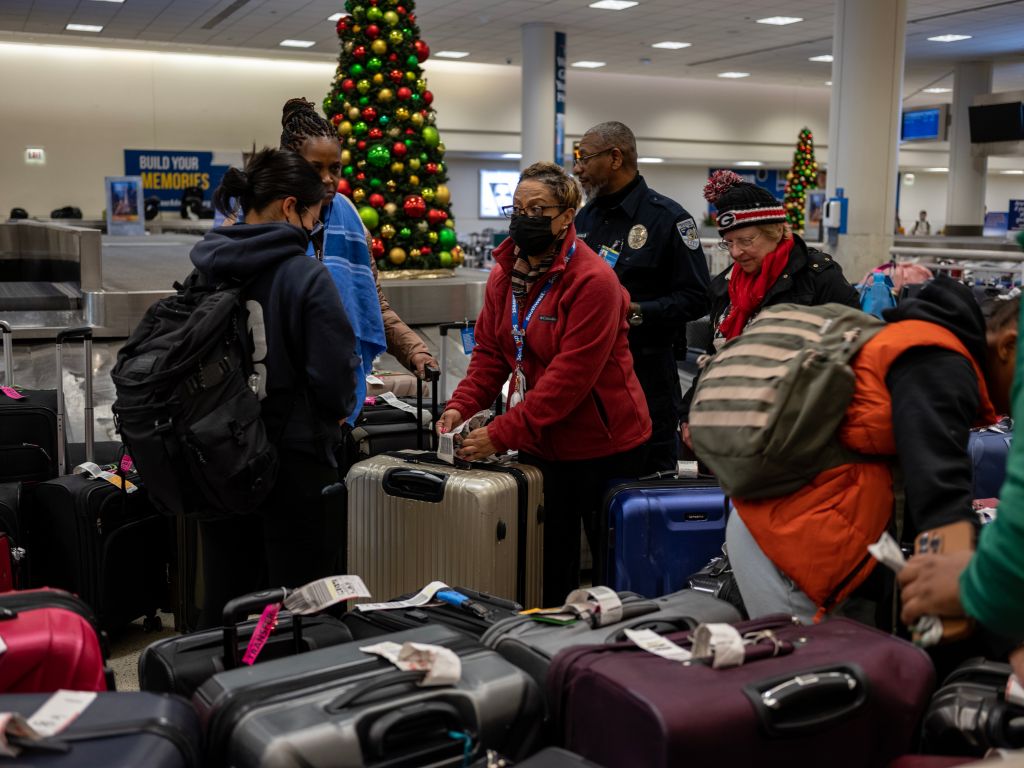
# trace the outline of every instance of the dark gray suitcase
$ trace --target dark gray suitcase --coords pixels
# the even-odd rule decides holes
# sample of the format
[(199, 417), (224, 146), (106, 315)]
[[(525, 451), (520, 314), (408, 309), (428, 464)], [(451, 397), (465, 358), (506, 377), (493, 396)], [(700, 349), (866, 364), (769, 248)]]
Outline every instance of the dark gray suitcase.
[[(86, 766), (109, 768), (200, 768), (202, 759), (201, 736), (197, 717), (186, 701), (180, 697), (142, 692), (100, 693), (65, 730), (33, 746), (29, 745), (17, 758), (3, 758), (4, 768), (50, 767), (82, 768)], [(0, 694), (0, 712), (18, 712), (28, 719), (52, 694)]]
[(620, 593), (623, 610), (623, 619), (616, 623), (596, 627), (582, 620), (570, 625), (558, 625), (536, 621), (526, 616), (515, 617), (496, 623), (481, 637), (481, 642), (529, 673), (540, 685), (544, 685), (551, 660), (559, 651), (572, 646), (599, 645), (626, 641), (625, 629), (650, 629), (661, 634), (695, 629), (699, 623), (733, 623), (742, 619), (735, 607), (724, 601), (695, 590), (684, 590), (651, 600), (632, 593)]
[[(217, 674), (200, 687), (192, 699), (206, 733), (208, 765), (259, 766), (270, 768), (361, 768), (365, 766), (458, 766), (485, 755), (489, 748), (517, 759), (529, 753), (537, 738), (543, 709), (540, 688), (529, 676), (463, 633), (434, 625), (359, 642), (351, 643)], [(446, 646), (459, 654), (462, 664), (461, 679), (453, 686), (417, 687), (424, 672), (401, 672), (384, 660), (360, 651), (360, 646), (385, 641), (400, 643), (408, 641)], [(469, 755), (453, 733), (469, 734), (473, 739)]]

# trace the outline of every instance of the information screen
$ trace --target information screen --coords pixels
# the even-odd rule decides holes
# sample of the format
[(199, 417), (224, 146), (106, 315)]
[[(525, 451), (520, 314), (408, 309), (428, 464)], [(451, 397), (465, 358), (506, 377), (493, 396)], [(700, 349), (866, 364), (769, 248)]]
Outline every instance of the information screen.
[(515, 189), (518, 183), (520, 174), (518, 170), (492, 170), (480, 169), (479, 218), (502, 218), (501, 207), (513, 204), (513, 197)]
[(937, 107), (926, 109), (904, 112), (902, 118), (901, 140), (906, 141), (929, 140), (942, 140), (942, 110)]

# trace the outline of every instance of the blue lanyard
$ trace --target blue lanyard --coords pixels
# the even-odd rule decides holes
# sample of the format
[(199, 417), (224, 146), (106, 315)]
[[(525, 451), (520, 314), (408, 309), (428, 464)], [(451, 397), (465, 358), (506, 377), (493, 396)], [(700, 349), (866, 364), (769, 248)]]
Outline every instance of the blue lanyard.
[[(527, 313), (520, 328), (519, 319), (518, 301), (513, 294), (511, 302), (511, 320), (512, 326), (511, 330), (516, 349), (516, 363), (518, 367), (521, 363), (524, 349), (527, 328), (535, 312), (548, 293), (551, 287), (558, 277), (558, 272), (550, 276)], [(567, 267), (574, 253), (576, 245), (573, 241), (563, 263)]]

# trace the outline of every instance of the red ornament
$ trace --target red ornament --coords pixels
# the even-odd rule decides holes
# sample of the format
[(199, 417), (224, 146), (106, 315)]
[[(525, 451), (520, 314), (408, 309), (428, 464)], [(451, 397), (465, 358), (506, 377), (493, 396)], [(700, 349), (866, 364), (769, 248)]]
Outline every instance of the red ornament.
[(337, 192), (347, 197), (351, 197), (352, 191), (350, 182), (346, 179), (343, 178), (339, 180), (337, 188)]
[(342, 91), (346, 93), (350, 93), (355, 89), (356, 85), (354, 80), (350, 78), (347, 78), (342, 81), (341, 86)]
[(416, 17), (414, 13), (409, 13), (408, 18), (408, 20), (410, 24), (414, 24), (416, 20)]
[(377, 118), (377, 112), (375, 108), (371, 106), (368, 106), (363, 109), (361, 113), (362, 118), (367, 122), (374, 122)]
[(347, 31), (348, 27), (348, 16), (340, 18), (336, 25), (336, 30), (339, 35), (341, 35)]
[(421, 255), (426, 256), (430, 255), (432, 253), (432, 249), (428, 246), (423, 246), (421, 249)]
[(398, 88), (396, 94), (400, 101), (405, 101), (411, 98), (412, 93), (411, 89), (405, 86), (401, 86), (403, 87)]
[(432, 175), (438, 173), (438, 167), (436, 163), (432, 162), (427, 162), (424, 167), (424, 170), (427, 175)]
[(401, 158), (405, 156), (407, 152), (407, 147), (402, 141), (398, 141), (393, 144), (391, 151), (393, 156), (397, 158)]
[(386, 202), (384, 196), (379, 193), (373, 193), (368, 197), (368, 201), (370, 205), (374, 208), (380, 208), (384, 206)]
[(425, 119), (429, 117), (429, 113), (427, 109), (421, 109), (420, 112), (421, 116), (425, 118)]
[(432, 103), (433, 99), (433, 95), (431, 91), (427, 90), (422, 94), (422, 98), (424, 102), (428, 105)]
[(413, 46), (415, 54), (419, 62), (425, 62), (429, 56), (430, 52), (429, 46), (423, 40), (416, 40)]
[(407, 217), (416, 219), (421, 218), (426, 214), (426, 204), (422, 196), (416, 195), (410, 195), (405, 198), (403, 205), (403, 209)]
[[(389, 79), (396, 85), (401, 83), (403, 79), (403, 72), (398, 69), (392, 69), (388, 74)], [(398, 57), (394, 54), (391, 55), (395, 57), (395, 61)], [(388, 60), (392, 60), (390, 56)]]
[(364, 181), (366, 177), (365, 173), (361, 171), (357, 173), (355, 177), (357, 181)]
[(331, 122), (336, 128), (338, 124), (344, 120), (344, 116), (339, 113), (331, 117)]
[(407, 12), (404, 6), (397, 6), (395, 10), (400, 16), (404, 16)]
[(432, 227), (437, 227), (443, 224), (448, 218), (448, 214), (446, 211), (436, 208), (431, 208), (427, 214), (427, 220)]
[[(405, 128), (405, 134), (408, 135), (415, 135), (416, 131), (415, 130), (411, 128), (407, 128), (406, 130)], [(406, 140), (407, 146), (410, 140)]]
[(371, 242), (371, 253), (375, 259), (381, 258), (384, 254), (385, 247), (383, 241), (379, 238), (373, 238)]
[(368, 133), (368, 137), (373, 140), (378, 140), (382, 138), (383, 134), (382, 130), (378, 126), (370, 129)]
[(366, 36), (370, 39), (373, 40), (378, 38), (380, 34), (380, 28), (375, 24), (371, 24), (366, 27), (365, 32)]
[(370, 5), (373, 6), (377, 6), (379, 1), (380, 0), (370, 0)]
[(367, 144), (365, 140), (359, 140), (357, 143), (357, 147), (360, 151), (364, 151), (366, 148)]
[(367, 51), (365, 45), (359, 45), (354, 48), (352, 52), (353, 57), (362, 63), (367, 57)]

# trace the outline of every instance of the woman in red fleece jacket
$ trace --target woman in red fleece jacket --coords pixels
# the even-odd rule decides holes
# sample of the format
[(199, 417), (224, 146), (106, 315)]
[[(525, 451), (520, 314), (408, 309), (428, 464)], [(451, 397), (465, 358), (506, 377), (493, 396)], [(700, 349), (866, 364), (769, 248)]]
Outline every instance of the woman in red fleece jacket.
[(581, 521), (585, 521), (592, 546), (596, 544), (589, 524), (611, 477), (634, 477), (644, 472), (644, 445), (652, 432), (645, 397), (634, 373), (627, 339), (629, 296), (607, 264), (576, 237), (573, 219), (582, 199), (578, 183), (558, 165), (541, 161), (522, 172), (512, 205), (503, 210), (510, 219), (510, 237), (493, 252), (496, 265), (488, 281), (484, 303), (475, 328), (476, 345), (468, 370), (438, 422), (439, 432), (449, 431), (494, 401), (505, 381), (511, 379), (508, 412), (466, 435), (458, 456), (476, 461), (495, 453), (517, 448), (520, 461), (540, 467), (545, 477), (544, 605), (561, 605), (568, 592), (579, 585), (579, 541)]

